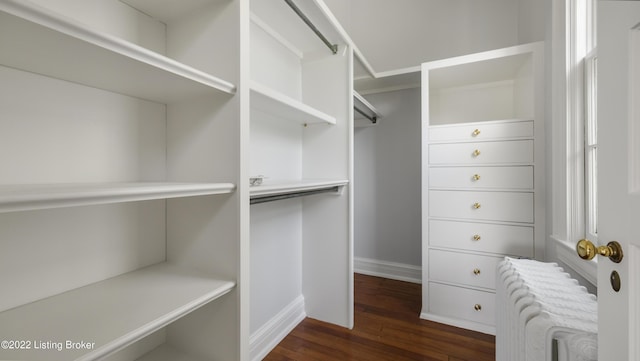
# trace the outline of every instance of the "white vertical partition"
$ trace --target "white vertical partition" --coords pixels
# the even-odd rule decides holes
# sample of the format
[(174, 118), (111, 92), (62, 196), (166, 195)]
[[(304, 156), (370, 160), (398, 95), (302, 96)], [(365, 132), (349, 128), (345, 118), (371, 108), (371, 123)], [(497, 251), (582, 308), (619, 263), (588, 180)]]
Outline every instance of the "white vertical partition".
[[(303, 290), (307, 304), (307, 313), (312, 317), (341, 325), (349, 328), (353, 327), (353, 288), (351, 275), (353, 271), (352, 259), (353, 219), (351, 184), (339, 195), (332, 195), (304, 199)], [(308, 79), (303, 85), (303, 95), (308, 103), (337, 117), (336, 124), (330, 127), (309, 126), (304, 135), (303, 148), (304, 159), (303, 170), (303, 178), (323, 178), (352, 179), (353, 159), (353, 126), (351, 86), (352, 52), (342, 46), (337, 54), (327, 56), (320, 61), (311, 61), (303, 63), (303, 78)]]
[[(252, 0), (252, 68), (251, 163), (250, 167), (252, 176), (264, 175), (263, 184), (251, 188), (254, 199), (262, 201), (267, 193), (292, 198), (251, 205), (252, 292), (251, 299), (252, 325), (252, 359), (259, 359), (281, 340), (284, 335), (306, 316), (347, 327), (353, 326), (352, 243), (352, 195), (350, 182), (352, 178), (352, 50), (331, 21), (320, 1), (300, 0), (293, 1), (329, 41), (338, 44), (338, 51), (335, 55), (284, 1)], [(301, 190), (312, 191), (330, 189), (327, 193), (298, 197)]]

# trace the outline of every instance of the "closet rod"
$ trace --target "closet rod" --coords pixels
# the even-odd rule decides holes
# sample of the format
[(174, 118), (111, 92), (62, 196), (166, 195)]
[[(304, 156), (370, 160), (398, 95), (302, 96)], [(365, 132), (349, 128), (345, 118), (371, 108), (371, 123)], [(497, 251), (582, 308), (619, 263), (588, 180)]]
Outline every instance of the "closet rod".
[(322, 41), (335, 55), (338, 51), (338, 44), (332, 44), (328, 40), (311, 21), (293, 2), (293, 0), (284, 0), (293, 10)]
[(363, 116), (368, 119), (374, 124), (378, 123), (377, 122), (377, 118), (374, 114), (374, 116), (371, 116), (367, 114), (358, 108), (356, 107), (354, 107), (354, 110)]
[(332, 192), (339, 192), (339, 186), (333, 186), (333, 187), (314, 190), (302, 191), (295, 192), (283, 194), (271, 195), (261, 196), (250, 199), (250, 204), (256, 204), (274, 201), (287, 199), (305, 196), (316, 194)]

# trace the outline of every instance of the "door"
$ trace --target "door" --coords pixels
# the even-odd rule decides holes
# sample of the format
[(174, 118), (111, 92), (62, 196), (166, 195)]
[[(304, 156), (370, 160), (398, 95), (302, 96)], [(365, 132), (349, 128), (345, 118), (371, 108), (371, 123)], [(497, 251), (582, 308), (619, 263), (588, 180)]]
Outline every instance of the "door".
[[(601, 256), (598, 261), (598, 292), (599, 314), (598, 348), (599, 360), (608, 361), (640, 360), (640, 278), (640, 175), (640, 83), (639, 79), (640, 67), (640, 30), (634, 28), (640, 21), (640, 1), (598, 1), (598, 56), (597, 60), (598, 74), (598, 193), (598, 235), (601, 245), (616, 239), (621, 245), (625, 256), (619, 264)], [(614, 271), (618, 273), (621, 284), (618, 292), (613, 290), (611, 278)]]

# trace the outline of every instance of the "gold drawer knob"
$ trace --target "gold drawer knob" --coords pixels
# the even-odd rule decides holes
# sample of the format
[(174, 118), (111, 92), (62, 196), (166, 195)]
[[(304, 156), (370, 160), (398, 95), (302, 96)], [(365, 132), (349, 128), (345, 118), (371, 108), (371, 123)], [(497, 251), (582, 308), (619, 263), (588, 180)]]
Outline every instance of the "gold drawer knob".
[(480, 304), (476, 304), (475, 303), (474, 308), (476, 311), (480, 311), (482, 310), (482, 306)]
[(475, 234), (473, 237), (474, 242), (475, 241), (477, 241), (481, 240), (481, 236), (479, 234)]
[(476, 137), (477, 136), (480, 134), (480, 130), (479, 129), (475, 129), (472, 133), (472, 136)]
[(481, 270), (477, 268), (476, 267), (473, 271), (474, 275), (479, 275), (481, 274)]
[(477, 202), (475, 203), (474, 203), (472, 207), (475, 209), (477, 209), (481, 208), (481, 204)]
[(472, 154), (474, 157), (478, 157), (481, 153), (478, 149), (475, 149)]
[(474, 174), (472, 178), (474, 182), (475, 181), (479, 181), (481, 178), (479, 174)]

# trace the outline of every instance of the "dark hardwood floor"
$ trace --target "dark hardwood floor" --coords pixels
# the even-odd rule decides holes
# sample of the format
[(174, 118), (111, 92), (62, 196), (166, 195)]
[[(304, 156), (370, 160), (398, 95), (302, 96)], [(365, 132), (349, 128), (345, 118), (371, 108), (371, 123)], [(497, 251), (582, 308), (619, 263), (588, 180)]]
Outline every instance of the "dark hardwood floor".
[(354, 328), (350, 330), (330, 324), (307, 318), (292, 331), (264, 360), (269, 361), (295, 360), (326, 361), (359, 360), (365, 361), (390, 360), (396, 361), (413, 360), (469, 361), (493, 361), (495, 352), (495, 337), (420, 319), (419, 314), (421, 306), (421, 285), (357, 274), (355, 274), (355, 313)]

